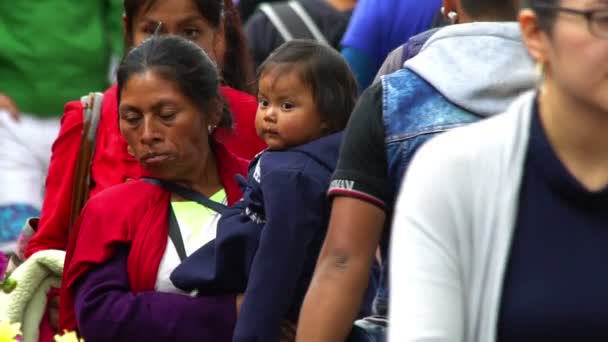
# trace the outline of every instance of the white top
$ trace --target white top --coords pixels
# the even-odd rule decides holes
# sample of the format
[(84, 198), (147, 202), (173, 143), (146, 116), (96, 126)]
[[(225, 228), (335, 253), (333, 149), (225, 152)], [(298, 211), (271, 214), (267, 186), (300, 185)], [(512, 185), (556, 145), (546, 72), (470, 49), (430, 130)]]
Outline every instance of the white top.
[[(197, 203), (191, 202), (173, 202), (172, 205), (174, 209), (184, 244), (185, 251), (188, 256), (207, 243), (216, 237), (217, 225), (221, 215), (214, 211)], [(173, 271), (181, 262), (174, 244), (170, 238), (167, 241), (167, 246), (159, 266), (157, 278), (155, 286), (155, 290), (159, 292), (168, 292), (173, 293), (186, 294), (186, 292), (177, 289), (170, 280), (170, 276)], [(192, 222), (192, 217), (188, 211), (193, 209), (191, 206), (195, 206), (205, 214), (197, 216), (197, 227)], [(221, 203), (226, 204), (226, 195), (223, 190), (210, 197), (211, 200)], [(185, 204), (190, 206), (182, 211), (177, 207), (181, 204)]]
[(504, 275), (517, 213), (518, 199), (529, 136), (532, 107), (535, 93), (527, 93), (512, 104), (507, 113), (440, 135), (423, 146), (415, 157), (407, 173), (396, 205), (391, 244), (391, 285), (389, 342), (425, 341), (494, 342)]

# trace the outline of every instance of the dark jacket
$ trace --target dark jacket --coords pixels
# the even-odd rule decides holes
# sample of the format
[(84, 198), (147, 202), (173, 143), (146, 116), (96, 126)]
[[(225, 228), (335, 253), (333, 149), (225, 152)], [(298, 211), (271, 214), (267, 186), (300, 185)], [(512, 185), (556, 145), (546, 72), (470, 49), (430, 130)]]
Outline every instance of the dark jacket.
[[(285, 151), (269, 151), (261, 153), (250, 165), (249, 176), (244, 194), (244, 199), (219, 220), (217, 238), (203, 247), (186, 259), (172, 274), (171, 279), (175, 286), (188, 291), (197, 289), (201, 295), (245, 292), (245, 300), (241, 309), (233, 341), (278, 341), (280, 325), (283, 320), (297, 321), (299, 311), (314, 270), (317, 258), (325, 236), (330, 212), (330, 204), (326, 197), (330, 179), (336, 165), (342, 134), (338, 133)], [(364, 307), (363, 314), (367, 314), (371, 301), (371, 294)]]

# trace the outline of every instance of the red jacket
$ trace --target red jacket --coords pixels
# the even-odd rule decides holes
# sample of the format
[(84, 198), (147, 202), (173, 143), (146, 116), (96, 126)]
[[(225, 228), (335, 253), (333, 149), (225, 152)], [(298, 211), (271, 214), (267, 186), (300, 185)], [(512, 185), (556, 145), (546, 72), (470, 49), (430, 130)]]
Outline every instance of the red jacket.
[[(60, 133), (53, 145), (51, 159), (45, 186), (45, 196), (38, 230), (29, 243), (26, 250), (27, 257), (40, 250), (53, 249), (65, 249), (67, 244), (73, 179), (83, 126), (83, 109), (80, 100), (67, 103), (61, 122)], [(139, 178), (143, 170), (136, 160), (127, 153), (127, 143), (119, 132), (117, 102), (117, 87), (113, 86), (105, 92), (91, 173), (92, 183), (90, 197), (111, 186), (123, 183), (127, 180)], [(228, 87), (222, 87), (221, 91), (228, 103), (234, 118), (235, 130), (217, 129), (214, 138), (225, 145), (230, 151), (239, 157), (249, 160), (266, 146), (255, 132), (255, 114), (258, 103), (254, 97)]]
[[(135, 293), (154, 290), (159, 265), (166, 248), (168, 236), (168, 211), (171, 193), (158, 186), (142, 181), (133, 181), (110, 188), (90, 199), (74, 226), (69, 238), (61, 291), (60, 318), (60, 330), (76, 330), (76, 323), (74, 309), (74, 286), (77, 280), (93, 266), (102, 264), (112, 258), (116, 246), (120, 244), (128, 244), (130, 248), (127, 264), (127, 269), (130, 289)], [(227, 195), (228, 205), (232, 205), (242, 197), (240, 189), (234, 177), (235, 174), (246, 175), (247, 164), (227, 151), (221, 144), (217, 144), (215, 151), (220, 179)]]

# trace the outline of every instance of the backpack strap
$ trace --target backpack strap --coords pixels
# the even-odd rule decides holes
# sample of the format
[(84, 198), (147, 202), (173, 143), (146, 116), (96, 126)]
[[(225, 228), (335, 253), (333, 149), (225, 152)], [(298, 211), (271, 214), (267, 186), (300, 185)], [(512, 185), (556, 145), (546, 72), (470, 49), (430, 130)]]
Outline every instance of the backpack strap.
[(183, 262), (187, 257), (187, 255), (183, 239), (177, 218), (173, 209), (170, 205), (168, 212), (169, 228), (168, 233), (169, 237), (173, 243), (179, 258)]
[(170, 192), (190, 201), (193, 201), (218, 213), (222, 215), (225, 213), (228, 207), (225, 205), (214, 201), (210, 199), (204, 195), (200, 193), (190, 189), (182, 186), (175, 183), (153, 178), (144, 177), (140, 179), (154, 185), (161, 187)]
[(297, 38), (315, 40), (320, 43), (329, 45), (327, 40), (304, 7), (298, 1), (292, 0), (285, 3), (279, 3), (275, 4), (263, 3), (258, 8), (265, 14), (284, 40), (286, 42)]
[(95, 148), (103, 101), (103, 93), (91, 93), (82, 97), (81, 102), (83, 106), (83, 128), (82, 137), (78, 154), (73, 186), (69, 227), (70, 230), (84, 206), (88, 198), (91, 184), (90, 174), (92, 161)]
[[(159, 186), (174, 194), (191, 201), (194, 201), (203, 206), (213, 210), (221, 215), (227, 210), (227, 206), (212, 200), (202, 194), (174, 183), (153, 178), (140, 178), (144, 181), (154, 185)], [(179, 258), (182, 262), (187, 256), (179, 224), (172, 206), (170, 204), (168, 212), (169, 232), (168, 230), (169, 237), (173, 243)]]

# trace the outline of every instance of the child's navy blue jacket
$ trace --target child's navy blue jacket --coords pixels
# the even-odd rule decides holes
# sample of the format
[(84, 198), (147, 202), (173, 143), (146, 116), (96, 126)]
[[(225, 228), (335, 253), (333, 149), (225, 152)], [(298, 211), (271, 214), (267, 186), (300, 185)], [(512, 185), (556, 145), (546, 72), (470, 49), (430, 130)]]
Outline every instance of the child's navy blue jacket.
[[(337, 133), (285, 151), (264, 151), (252, 161), (243, 200), (230, 209), (218, 223), (217, 237), (187, 258), (170, 276), (175, 286), (187, 291), (198, 290), (200, 295), (207, 295), (245, 292), (245, 299), (240, 312), (233, 341), (278, 341), (281, 322), (286, 319), (296, 323), (303, 299), (311, 279), (326, 232), (330, 211), (330, 203), (326, 196), (331, 176), (336, 166), (342, 135)], [(371, 285), (364, 306), (363, 314), (368, 314), (375, 289)]]

